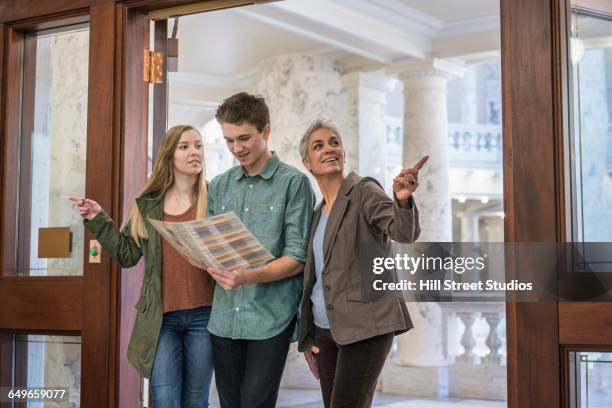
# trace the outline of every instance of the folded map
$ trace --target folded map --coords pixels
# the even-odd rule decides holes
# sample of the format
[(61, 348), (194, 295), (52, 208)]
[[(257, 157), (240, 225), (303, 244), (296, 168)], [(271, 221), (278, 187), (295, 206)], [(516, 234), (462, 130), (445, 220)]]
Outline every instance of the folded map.
[(235, 269), (252, 267), (275, 259), (248, 230), (238, 217), (233, 212), (229, 212), (207, 218), (184, 222), (168, 222), (147, 218), (151, 224), (171, 246), (193, 265), (203, 269), (213, 268)]

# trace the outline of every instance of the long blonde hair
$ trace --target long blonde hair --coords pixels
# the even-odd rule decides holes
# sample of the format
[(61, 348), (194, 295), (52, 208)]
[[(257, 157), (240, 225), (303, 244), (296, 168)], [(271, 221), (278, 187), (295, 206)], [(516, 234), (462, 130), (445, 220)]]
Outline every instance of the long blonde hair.
[[(188, 125), (179, 125), (171, 128), (163, 135), (160, 147), (153, 166), (152, 172), (143, 189), (141, 196), (150, 193), (156, 192), (164, 196), (167, 191), (174, 183), (174, 154), (183, 133), (187, 131), (194, 131), (201, 137), (200, 132), (192, 126)], [(129, 223), (130, 227), (130, 233), (138, 246), (140, 246), (140, 239), (147, 239), (148, 235), (145, 226), (143, 217), (136, 203), (133, 203), (124, 222), (123, 228)], [(202, 170), (199, 174), (194, 187), (194, 195), (196, 199), (196, 219), (201, 219), (205, 217), (207, 208), (207, 190), (205, 172), (205, 166), (203, 161), (202, 166)]]

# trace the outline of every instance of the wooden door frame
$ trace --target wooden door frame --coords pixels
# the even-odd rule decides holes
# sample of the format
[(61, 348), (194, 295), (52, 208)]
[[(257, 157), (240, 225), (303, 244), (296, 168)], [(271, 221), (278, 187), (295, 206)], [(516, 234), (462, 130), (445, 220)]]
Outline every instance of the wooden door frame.
[[(504, 205), (507, 216), (505, 226), (505, 242), (534, 242), (561, 243), (567, 240), (567, 204), (565, 172), (568, 151), (566, 145), (568, 89), (567, 76), (567, 4), (565, 0), (502, 0), (502, 53), (504, 164)], [(557, 300), (528, 303), (517, 303), (509, 296), (507, 306), (508, 388), (509, 407), (560, 407), (563, 401), (563, 354), (559, 332), (560, 318)], [(527, 262), (507, 269), (507, 278), (543, 282), (557, 282), (557, 271), (535, 270), (534, 265)], [(548, 288), (556, 293), (557, 286)], [(512, 26), (522, 28), (512, 31)]]
[[(89, 8), (77, 3), (70, 9), (53, 9), (53, 2), (33, 2), (27, 1), (7, 10), (7, 1), (0, 5), (3, 10), (0, 25), (2, 40), (0, 47), (2, 58), (2, 114), (0, 120), (2, 147), (2, 189), (4, 193), (0, 207), (2, 217), (2, 242), (15, 241), (15, 202), (11, 196), (16, 189), (6, 190), (6, 185), (15, 185), (16, 151), (17, 141), (20, 137), (20, 109), (21, 91), (19, 87), (21, 56), (19, 41), (21, 32), (85, 20), (89, 21), (91, 31), (101, 35), (90, 37), (89, 60), (87, 153), (86, 176), (95, 175), (97, 183), (87, 182), (86, 194), (98, 200), (113, 212), (111, 204), (113, 179), (119, 173), (112, 168), (115, 162), (106, 163), (104, 158), (111, 158), (118, 143), (116, 138), (108, 137), (111, 132), (114, 86), (108, 86), (113, 80), (114, 71), (101, 66), (97, 62), (114, 54), (114, 44), (104, 42), (114, 36), (114, 2), (107, 5), (93, 5)], [(5, 247), (2, 252), (2, 268), (0, 279), (0, 295), (3, 300), (3, 307), (0, 311), (0, 327), (4, 333), (32, 333), (80, 335), (82, 340), (81, 374), (87, 379), (81, 383), (81, 398), (91, 407), (106, 407), (113, 396), (109, 389), (98, 385), (112, 383), (113, 370), (109, 369), (113, 351), (115, 319), (112, 313), (114, 295), (112, 281), (116, 273), (107, 256), (100, 265), (90, 265), (84, 261), (83, 276), (32, 277), (18, 277), (10, 271), (15, 264), (14, 251)], [(0, 357), (4, 366), (11, 358), (9, 346), (10, 336), (2, 335), (0, 347), (3, 351)], [(1, 385), (9, 385), (10, 373), (2, 370)], [(41, 16), (36, 12), (49, 10), (49, 15)], [(87, 254), (87, 238), (82, 244)]]
[[(561, 16), (566, 10), (563, 0), (501, 0), (501, 28), (504, 152), (504, 175), (505, 237), (507, 242), (562, 242), (565, 237), (565, 202), (563, 172), (564, 49), (566, 38)], [(17, 2), (1, 0), (0, 8), (0, 54), (4, 56), (7, 43), (7, 24), (24, 21), (33, 22), (85, 9), (89, 12), (91, 26), (88, 116), (88, 155), (87, 174), (96, 176), (96, 183), (88, 183), (86, 193), (108, 209), (113, 219), (120, 220), (127, 205), (141, 187), (142, 173), (125, 175), (123, 164), (128, 152), (139, 152), (142, 146), (133, 135), (146, 129), (148, 91), (134, 81), (140, 74), (137, 60), (127, 52), (130, 47), (135, 47), (145, 30), (133, 13), (143, 15), (151, 10), (194, 3), (193, 1), (147, 0), (120, 2), (105, 0), (46, 1), (24, 0)], [(90, 407), (118, 407), (121, 384), (119, 370), (119, 333), (125, 331), (119, 322), (129, 306), (125, 296), (132, 297), (133, 287), (124, 293), (125, 286), (139, 286), (122, 274), (106, 255), (100, 265), (85, 265), (83, 278), (75, 278), (72, 289), (87, 296), (72, 295), (72, 307), (82, 307), (84, 319), (74, 320), (72, 326), (82, 335), (82, 399)], [(507, 307), (508, 349), (508, 406), (516, 408), (561, 406), (561, 356), (559, 332), (559, 315), (556, 303), (514, 303), (510, 298)], [(9, 67), (4, 59), (0, 70), (3, 80), (0, 92), (0, 100), (4, 101), (0, 118), (2, 149), (14, 123), (7, 120), (6, 92), (12, 92), (4, 74)], [(0, 289), (17, 286), (23, 282), (0, 278)], [(508, 278), (524, 278), (525, 271), (510, 269)], [(24, 304), (17, 299), (13, 311), (18, 314)], [(144, 106), (130, 104), (139, 99)], [(104, 173), (95, 170), (101, 168), (110, 169)], [(7, 176), (3, 165), (2, 181)]]

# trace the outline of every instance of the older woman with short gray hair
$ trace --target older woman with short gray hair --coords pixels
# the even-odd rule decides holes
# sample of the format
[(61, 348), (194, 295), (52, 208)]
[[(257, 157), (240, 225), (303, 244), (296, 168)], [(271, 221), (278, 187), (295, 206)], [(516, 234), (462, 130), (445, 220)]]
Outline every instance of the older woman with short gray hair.
[[(340, 132), (331, 122), (319, 119), (313, 122), (300, 140), (299, 149), (305, 168), (313, 174), (323, 196), (322, 202), (316, 207), (311, 225), (307, 257), (304, 268), (304, 288), (299, 331), (299, 350), (303, 352), (311, 371), (320, 381), (325, 408), (343, 407), (360, 408), (370, 407), (378, 377), (392, 345), (393, 337), (413, 327), (402, 295), (394, 291), (377, 293), (373, 289), (373, 281), (386, 276), (363, 272), (368, 268), (361, 268), (365, 258), (386, 255), (382, 249), (389, 237), (400, 242), (414, 242), (420, 233), (417, 208), (412, 195), (418, 187), (418, 173), (429, 157), (423, 157), (415, 166), (402, 170), (393, 181), (394, 199), (389, 198), (375, 179), (344, 173), (345, 153)], [(394, 279), (394, 271), (390, 271), (386, 279)]]

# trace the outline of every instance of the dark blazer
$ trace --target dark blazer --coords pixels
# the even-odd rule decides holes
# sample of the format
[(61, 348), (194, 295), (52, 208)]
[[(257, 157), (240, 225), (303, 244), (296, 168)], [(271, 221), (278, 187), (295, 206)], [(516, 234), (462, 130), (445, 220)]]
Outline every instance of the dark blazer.
[[(389, 291), (377, 291), (373, 289), (373, 282), (378, 279), (389, 282), (397, 280), (395, 270), (379, 275), (373, 274), (372, 261), (375, 256), (388, 256), (388, 238), (401, 242), (413, 242), (418, 238), (420, 231), (417, 208), (411, 196), (409, 209), (400, 208), (396, 202), (388, 197), (376, 180), (367, 177), (363, 178), (352, 171), (343, 183), (329, 215), (324, 235), (323, 249), (324, 255), (324, 268), (322, 274), (324, 296), (331, 333), (335, 342), (344, 345), (391, 332), (398, 334), (410, 330), (413, 326), (401, 292)], [(298, 348), (302, 352), (312, 346), (314, 324), (310, 297), (316, 280), (313, 249), (313, 239), (322, 211), (323, 202), (316, 207), (311, 225), (307, 257), (304, 269), (304, 289), (301, 307)]]

